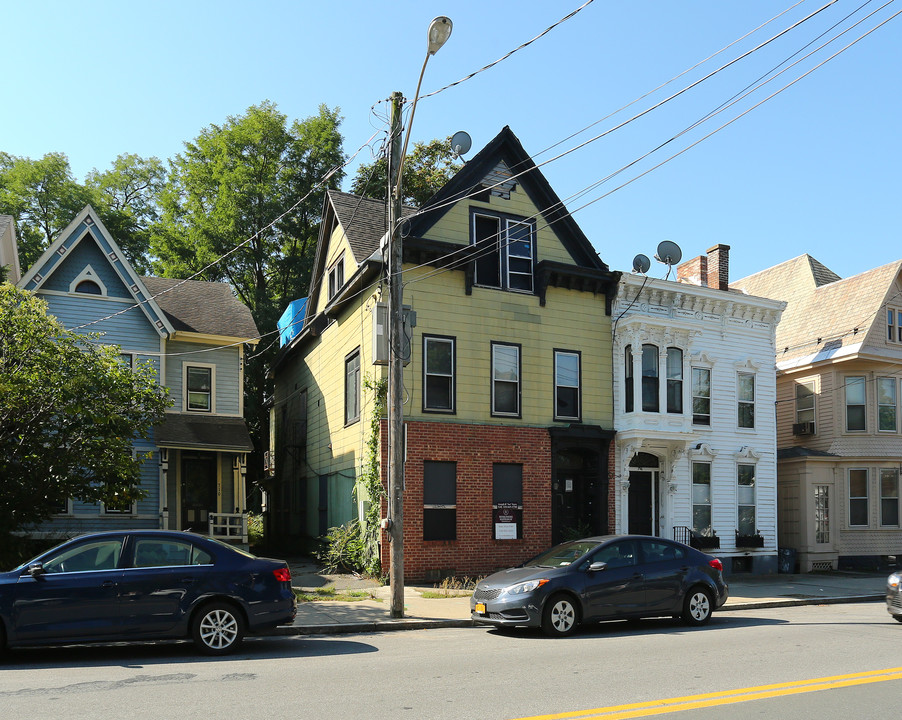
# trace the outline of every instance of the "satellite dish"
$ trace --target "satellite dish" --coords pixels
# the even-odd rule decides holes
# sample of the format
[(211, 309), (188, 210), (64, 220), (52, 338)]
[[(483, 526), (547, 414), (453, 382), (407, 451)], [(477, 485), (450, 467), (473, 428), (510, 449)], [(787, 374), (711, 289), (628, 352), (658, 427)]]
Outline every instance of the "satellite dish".
[(633, 273), (645, 274), (649, 269), (650, 267), (650, 260), (645, 254), (637, 254), (633, 260)]
[(658, 261), (671, 266), (679, 263), (682, 256), (682, 252), (678, 245), (674, 242), (665, 240), (658, 245), (657, 252), (654, 258)]
[(454, 154), (459, 157), (467, 153), (471, 149), (472, 143), (471, 138), (467, 132), (459, 131), (454, 134), (451, 139), (451, 149)]

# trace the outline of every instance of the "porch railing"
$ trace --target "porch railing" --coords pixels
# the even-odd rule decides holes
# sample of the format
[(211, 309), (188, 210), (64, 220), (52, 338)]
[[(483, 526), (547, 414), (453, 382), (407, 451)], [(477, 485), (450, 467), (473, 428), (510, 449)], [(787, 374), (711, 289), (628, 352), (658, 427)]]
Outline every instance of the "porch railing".
[(228, 542), (239, 542), (243, 544), (248, 544), (248, 529), (247, 514), (243, 513), (209, 513), (209, 535), (214, 538)]

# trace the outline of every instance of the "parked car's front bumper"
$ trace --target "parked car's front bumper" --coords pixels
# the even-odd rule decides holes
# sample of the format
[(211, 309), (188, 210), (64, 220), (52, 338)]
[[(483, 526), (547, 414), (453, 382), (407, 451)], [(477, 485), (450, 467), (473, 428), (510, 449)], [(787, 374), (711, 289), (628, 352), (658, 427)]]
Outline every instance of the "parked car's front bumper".
[(541, 627), (542, 606), (533, 595), (501, 596), (495, 599), (477, 599), (475, 592), (471, 599), (471, 619), (475, 622), (500, 627)]

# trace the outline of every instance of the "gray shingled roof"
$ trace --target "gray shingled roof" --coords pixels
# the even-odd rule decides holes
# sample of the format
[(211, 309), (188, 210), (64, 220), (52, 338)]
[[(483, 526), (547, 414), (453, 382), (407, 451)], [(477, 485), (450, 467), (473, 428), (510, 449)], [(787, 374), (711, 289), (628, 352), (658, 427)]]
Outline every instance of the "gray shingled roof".
[(192, 415), (181, 413), (166, 413), (163, 423), (154, 427), (156, 444), (161, 447), (169, 446), (249, 452), (253, 450), (253, 445), (244, 419), (239, 417)]
[(146, 276), (141, 279), (176, 331), (185, 331), (230, 337), (255, 339), (260, 336), (249, 309), (235, 297), (230, 286), (225, 283), (190, 280), (186, 281)]
[(900, 262), (898, 261), (843, 279), (806, 254), (732, 283), (730, 288), (738, 288), (750, 294), (788, 301), (776, 332), (777, 363), (782, 363), (797, 358), (803, 358), (817, 351), (829, 350), (834, 354), (841, 348), (862, 343), (873, 322), (883, 322), (879, 311), (893, 281), (900, 271)]
[[(333, 206), (338, 220), (344, 230), (358, 266), (378, 249), (380, 240), (387, 232), (387, 219), (386, 202), (333, 190), (328, 190), (328, 196)], [(402, 217), (406, 217), (416, 212), (416, 208), (409, 206), (402, 206)]]

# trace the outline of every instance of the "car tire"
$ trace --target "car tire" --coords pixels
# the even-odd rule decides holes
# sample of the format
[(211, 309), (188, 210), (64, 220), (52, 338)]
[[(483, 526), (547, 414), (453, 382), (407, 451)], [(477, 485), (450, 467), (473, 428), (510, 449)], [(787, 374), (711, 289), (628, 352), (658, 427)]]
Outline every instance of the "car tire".
[(233, 605), (223, 602), (213, 602), (201, 607), (196, 614), (192, 623), (192, 638), (197, 648), (203, 653), (209, 655), (224, 655), (234, 650), (242, 641), (245, 633), (244, 622), (240, 612)]
[[(902, 615), (893, 615), (892, 618), (898, 622), (902, 623)], [(0, 632), (2, 632), (2, 629), (0, 629)]]
[(706, 624), (710, 619), (713, 609), (713, 605), (710, 592), (700, 587), (696, 587), (691, 589), (684, 598), (683, 611), (681, 617), (684, 622), (692, 626), (700, 626)]
[(579, 622), (578, 610), (572, 598), (564, 593), (553, 596), (547, 600), (543, 611), (542, 622), (543, 632), (550, 637), (562, 637), (572, 634)]

